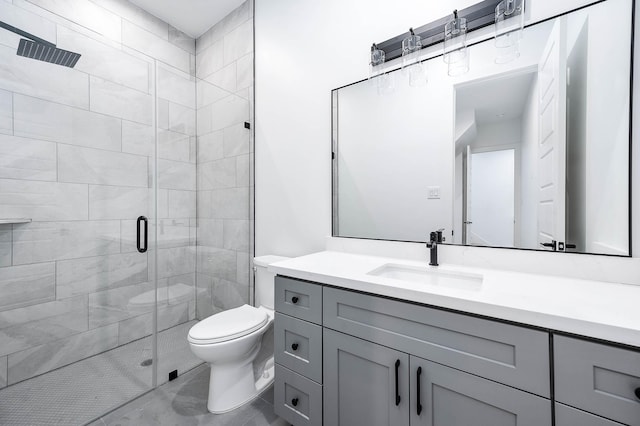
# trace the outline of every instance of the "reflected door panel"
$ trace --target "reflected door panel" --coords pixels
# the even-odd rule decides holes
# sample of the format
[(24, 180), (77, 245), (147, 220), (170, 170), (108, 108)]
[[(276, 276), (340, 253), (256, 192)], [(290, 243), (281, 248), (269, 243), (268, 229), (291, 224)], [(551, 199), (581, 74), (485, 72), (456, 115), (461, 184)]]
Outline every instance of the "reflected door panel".
[(514, 180), (515, 154), (513, 149), (474, 153), (470, 154), (470, 162), (471, 166), (468, 182), (470, 189), (470, 211), (474, 213), (468, 217), (468, 245), (514, 247), (514, 219), (515, 193)]
[(539, 134), (538, 157), (538, 185), (539, 189), (538, 214), (538, 242), (540, 246), (555, 251), (557, 242), (565, 240), (565, 190), (566, 108), (566, 49), (565, 45), (566, 31), (566, 22), (564, 17), (556, 20), (548, 39), (539, 66)]

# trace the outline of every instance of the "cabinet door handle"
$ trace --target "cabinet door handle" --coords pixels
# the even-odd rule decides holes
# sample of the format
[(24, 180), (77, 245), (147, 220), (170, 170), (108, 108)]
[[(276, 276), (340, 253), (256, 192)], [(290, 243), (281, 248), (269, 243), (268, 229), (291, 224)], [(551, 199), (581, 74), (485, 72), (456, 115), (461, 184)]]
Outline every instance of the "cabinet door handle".
[(291, 401), (291, 403), (295, 408), (298, 404), (298, 398), (294, 398)]
[(299, 343), (293, 343), (291, 346), (292, 350), (295, 351), (297, 350), (299, 345), (297, 344)]
[(639, 387), (637, 388), (636, 388), (634, 392), (636, 397), (639, 399), (640, 399), (640, 387)]
[(298, 300), (299, 300), (297, 296), (293, 296), (291, 300), (293, 304), (297, 304)]
[(421, 380), (422, 368), (418, 366), (416, 377), (417, 375), (417, 415), (421, 414), (423, 408), (421, 402)]
[(399, 372), (400, 361), (398, 358), (395, 363), (395, 392), (396, 396), (395, 405), (397, 406), (400, 404), (401, 398), (399, 394), (399, 376), (398, 378)]
[[(139, 216), (137, 220), (137, 225), (136, 229), (137, 237), (137, 249), (140, 253), (144, 253), (147, 251), (148, 243), (148, 222), (146, 216)], [(141, 241), (141, 222), (144, 222), (144, 247), (142, 246)]]

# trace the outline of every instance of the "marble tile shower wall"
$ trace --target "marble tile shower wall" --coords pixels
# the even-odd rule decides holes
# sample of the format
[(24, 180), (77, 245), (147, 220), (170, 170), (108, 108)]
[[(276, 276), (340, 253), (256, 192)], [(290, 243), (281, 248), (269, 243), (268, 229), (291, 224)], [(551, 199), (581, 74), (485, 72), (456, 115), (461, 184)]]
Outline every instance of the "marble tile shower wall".
[(252, 237), (253, 233), (253, 130), (245, 129), (244, 122), (252, 122), (253, 100), (253, 2), (248, 0), (196, 40), (196, 62), (198, 155), (197, 159), (198, 181), (197, 297), (197, 317), (201, 319), (215, 313), (250, 302), (252, 278), (250, 256), (253, 251)]
[(152, 332), (153, 283), (151, 276), (153, 255), (137, 253), (135, 245), (135, 219), (140, 215), (153, 216), (155, 137), (157, 124), (158, 224), (159, 330), (195, 319), (196, 148), (195, 40), (123, 0), (0, 0), (0, 20), (83, 55), (74, 70), (16, 56), (18, 36), (0, 29), (0, 219), (26, 217), (34, 221), (27, 224), (0, 225), (0, 388), (140, 338)]

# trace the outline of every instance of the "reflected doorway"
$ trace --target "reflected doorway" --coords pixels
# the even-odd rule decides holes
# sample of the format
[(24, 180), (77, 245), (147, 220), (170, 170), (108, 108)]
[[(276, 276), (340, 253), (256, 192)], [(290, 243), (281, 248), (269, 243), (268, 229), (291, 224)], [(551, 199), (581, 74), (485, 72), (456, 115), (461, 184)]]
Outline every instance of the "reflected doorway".
[(465, 202), (466, 206), (464, 213), (464, 243), (471, 245), (513, 247), (515, 234), (515, 149), (504, 149), (473, 152), (468, 146), (465, 161)]

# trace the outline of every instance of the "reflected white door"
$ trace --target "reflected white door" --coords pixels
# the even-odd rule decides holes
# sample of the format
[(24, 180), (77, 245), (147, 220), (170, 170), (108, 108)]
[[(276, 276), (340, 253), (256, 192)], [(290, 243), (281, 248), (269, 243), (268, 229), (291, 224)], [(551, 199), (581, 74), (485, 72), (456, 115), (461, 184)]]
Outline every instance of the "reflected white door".
[(471, 180), (472, 172), (472, 160), (470, 146), (467, 144), (465, 155), (465, 166), (463, 184), (464, 182), (464, 209), (465, 207), (463, 218), (463, 244), (467, 245), (472, 244), (472, 240), (470, 234), (472, 231), (472, 204), (471, 200), (472, 192), (472, 184)]
[(514, 247), (515, 191), (515, 153), (514, 149), (501, 150), (472, 153), (468, 162), (472, 167), (469, 173), (470, 200), (469, 207), (473, 214), (469, 219), (472, 223), (467, 226), (468, 243), (474, 245), (509, 247)]
[(538, 156), (538, 185), (539, 189), (538, 208), (538, 242), (541, 248), (553, 249), (552, 243), (565, 240), (565, 168), (566, 146), (566, 23), (565, 18), (561, 17), (556, 20), (540, 60), (539, 65), (539, 133)]

